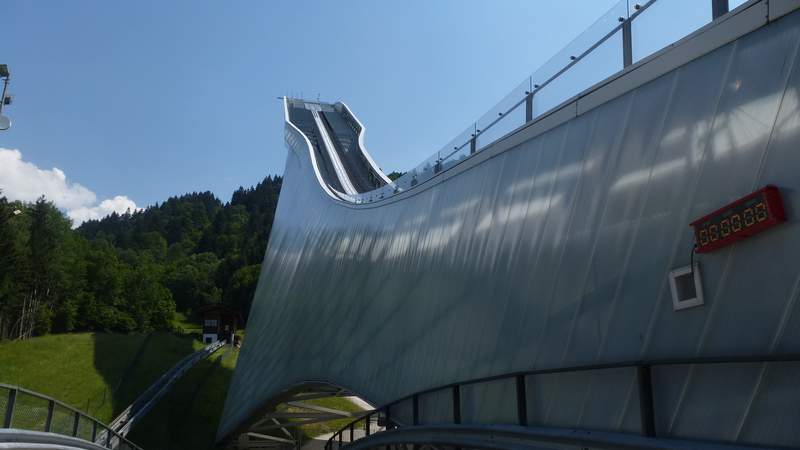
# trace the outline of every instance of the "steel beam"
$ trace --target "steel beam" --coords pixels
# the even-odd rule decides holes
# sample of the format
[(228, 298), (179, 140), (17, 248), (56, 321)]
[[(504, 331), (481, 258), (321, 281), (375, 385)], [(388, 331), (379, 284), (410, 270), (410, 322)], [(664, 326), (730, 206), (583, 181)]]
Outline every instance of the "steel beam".
[[(271, 413), (265, 416), (265, 419), (259, 422), (270, 421), (276, 419), (299, 419), (306, 418), (310, 419), (315, 418), (331, 417), (339, 419), (343, 417), (338, 414), (323, 412), (274, 412), (276, 413)], [(252, 428), (258, 428), (255, 424)]]
[(270, 441), (290, 444), (294, 444), (296, 442), (293, 440), (287, 439), (274, 436), (268, 435), (252, 432), (247, 432), (247, 436)]
[(525, 375), (518, 375), (516, 378), (516, 387), (517, 405), (518, 421), (521, 426), (527, 426), (528, 422), (527, 417), (527, 392)]
[(632, 35), (631, 20), (629, 19), (623, 21), (622, 28), (623, 58), (623, 67), (627, 67), (633, 64), (632, 49)]
[(81, 413), (77, 411), (74, 412), (73, 421), (72, 436), (74, 437), (78, 437), (79, 426), (81, 415)]
[(306, 403), (296, 402), (287, 402), (284, 404), (298, 408), (301, 408), (338, 415), (342, 417), (353, 417), (353, 413), (348, 412), (320, 406)]
[(294, 428), (298, 426), (311, 424), (329, 421), (339, 419), (340, 417), (332, 415), (328, 417), (310, 419), (284, 423), (277, 425), (269, 425), (257, 428), (251, 429), (256, 432), (260, 432), (283, 428)]
[(461, 424), (461, 406), (460, 389), (459, 385), (455, 385), (452, 389), (453, 418), (454, 424)]
[(641, 421), (641, 434), (648, 437), (656, 437), (654, 410), (654, 405), (652, 383), (651, 368), (649, 365), (637, 366), (637, 377), (639, 394)]
[(47, 415), (45, 423), (44, 431), (46, 432), (50, 432), (52, 427), (52, 423), (54, 412), (55, 405), (55, 401), (53, 400), (49, 400), (48, 403), (48, 408)]
[(338, 397), (345, 396), (350, 393), (343, 393), (343, 391), (339, 391), (337, 392), (323, 392), (317, 393), (299, 394), (294, 396), (289, 400), (294, 401), (301, 401), (314, 399), (334, 397)]
[(18, 390), (16, 389), (9, 389), (5, 415), (3, 428), (12, 428), (12, 420), (14, 413), (17, 394)]
[(419, 425), (419, 399), (417, 395), (412, 396), (412, 422), (414, 426)]
[(729, 0), (712, 0), (712, 18), (715, 19), (729, 12)]
[(525, 101), (526, 115), (526, 123), (533, 121), (533, 93), (529, 93), (526, 97)]

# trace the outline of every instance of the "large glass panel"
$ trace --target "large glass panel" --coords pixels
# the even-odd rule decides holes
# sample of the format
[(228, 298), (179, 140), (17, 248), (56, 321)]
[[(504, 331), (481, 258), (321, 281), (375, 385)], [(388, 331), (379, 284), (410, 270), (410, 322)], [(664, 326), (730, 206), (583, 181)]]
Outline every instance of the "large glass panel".
[(390, 417), (393, 423), (399, 426), (409, 426), (413, 424), (413, 402), (411, 398), (400, 401), (401, 402), (391, 405), (390, 410)]
[(629, 0), (621, 0), (613, 6), (601, 17), (563, 49), (554, 55), (533, 74), (532, 79), (535, 88), (539, 86), (545, 87), (549, 80), (560, 72), (575, 59), (579, 58), (598, 42), (620, 25), (620, 20), (629, 18), (628, 7)]
[(736, 8), (748, 2), (750, 0), (729, 0), (729, 11), (733, 11)]
[[(622, 25), (625, 20), (631, 20), (633, 61), (638, 61), (693, 32), (711, 21), (711, 0), (663, 0), (649, 1), (619, 0), (613, 7), (563, 49), (557, 53), (473, 124), (434, 154), (393, 183), (374, 191), (357, 195), (353, 200), (359, 203), (378, 201), (419, 185), (441, 172), (450, 168), (523, 125), (527, 118), (525, 97), (533, 91), (533, 118), (541, 116), (574, 96), (623, 69), (623, 40)], [(731, 10), (747, 2), (746, 0), (729, 0)]]
[(480, 424), (518, 424), (518, 416), (515, 378), (505, 378), (488, 382), (463, 385), (461, 387), (461, 411), (463, 423)]
[(469, 157), (472, 152), (472, 148), (471, 141), (476, 131), (476, 126), (472, 124), (458, 135), (445, 146), (440, 152), (442, 156), (442, 171), (450, 168)]
[(451, 389), (444, 389), (421, 395), (419, 398), (419, 404), (420, 424), (426, 425), (437, 424), (453, 424), (453, 397)]
[(617, 72), (623, 69), (622, 31), (618, 30), (605, 41), (550, 83), (537, 92), (534, 97), (534, 115), (539, 116)]
[(478, 134), (477, 149), (481, 149), (492, 143), (510, 132), (525, 124), (526, 116), (526, 105), (525, 98), (532, 90), (532, 79), (528, 77), (478, 120), (476, 124)]
[[(584, 57), (598, 41), (603, 39), (620, 24), (620, 20), (629, 17), (629, 0), (620, 0), (604, 15), (563, 49), (552, 57), (531, 76), (527, 78), (473, 124), (433, 155), (390, 185), (378, 190), (356, 196), (355, 202), (370, 202), (379, 200), (419, 185), (442, 171), (454, 166), (476, 152), (523, 125), (527, 120), (525, 97), (538, 87), (547, 87), (560, 72), (572, 63), (567, 80), (560, 82), (558, 86), (550, 88), (549, 93), (542, 94), (543, 100), (537, 109), (541, 114), (546, 105), (555, 106), (560, 98), (565, 99), (621, 68), (621, 43), (608, 41)], [(615, 55), (609, 58), (606, 48), (616, 44)], [(569, 89), (577, 89), (572, 92), (565, 92)], [(599, 52), (601, 56), (591, 56)], [(576, 65), (572, 62), (581, 59)], [(474, 146), (471, 141), (475, 137)]]
[[(405, 191), (418, 185), (426, 181), (435, 175), (456, 164), (469, 156), (471, 147), (470, 141), (475, 133), (475, 125), (471, 125), (437, 152), (396, 180), (393, 187), (387, 187), (395, 193)], [(380, 195), (375, 198), (369, 197), (367, 201), (375, 201), (380, 199)]]
[(440, 171), (440, 167), (439, 162), (441, 158), (441, 152), (438, 152), (428, 158), (421, 164), (407, 173), (406, 176), (410, 176), (409, 187), (413, 187), (422, 183), (431, 178)]
[(711, 0), (659, 0), (653, 3), (632, 20), (632, 38), (633, 62), (638, 61), (692, 33), (712, 20)]

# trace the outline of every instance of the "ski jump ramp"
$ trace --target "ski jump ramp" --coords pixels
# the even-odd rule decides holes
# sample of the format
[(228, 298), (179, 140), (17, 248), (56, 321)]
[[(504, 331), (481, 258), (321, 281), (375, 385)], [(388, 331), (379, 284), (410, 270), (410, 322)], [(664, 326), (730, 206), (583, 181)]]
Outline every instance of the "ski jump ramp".
[[(312, 385), (333, 385), (346, 389), (379, 406), (415, 393), (471, 379), (525, 371), (598, 365), (599, 369), (530, 376), (525, 399), (527, 423), (535, 426), (641, 434), (642, 394), (635, 369), (602, 367), (622, 362), (697, 359), (697, 364), (652, 365), (652, 436), (743, 445), (800, 446), (800, 365), (792, 356), (800, 352), (800, 16), (795, 1), (751, 1), (665, 49), (618, 72), (452, 164), (433, 162), (431, 176), (414, 179), (405, 187), (386, 178), (363, 147), (364, 127), (345, 105), (285, 99), (287, 156), (283, 187), (241, 353), (218, 432), (219, 439), (232, 439), (287, 394)], [(708, 253), (692, 254), (695, 241), (690, 222), (769, 184), (780, 191), (787, 221), (765, 232)], [(497, 380), (459, 390), (461, 424), (516, 424), (514, 379)], [(399, 404), (393, 411), (398, 423), (436, 424), (451, 421), (451, 397), (434, 392), (415, 399), (415, 419)], [(703, 304), (676, 310), (669, 272), (696, 262)], [(703, 361), (726, 358), (740, 362), (707, 365)]]

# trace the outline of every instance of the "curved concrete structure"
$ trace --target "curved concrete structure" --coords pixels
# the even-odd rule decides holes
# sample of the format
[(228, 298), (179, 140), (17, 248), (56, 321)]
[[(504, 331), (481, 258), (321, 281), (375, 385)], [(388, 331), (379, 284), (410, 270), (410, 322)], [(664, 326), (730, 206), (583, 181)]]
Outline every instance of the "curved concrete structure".
[[(422, 390), (462, 380), (529, 369), (662, 358), (793, 353), (800, 349), (800, 221), (800, 57), (800, 13), (777, 18), (772, 9), (790, 3), (753, 1), (750, 7), (635, 65), (419, 186), (383, 201), (360, 205), (345, 201), (326, 185), (309, 138), (287, 119), (286, 141), (289, 148), (282, 191), (240, 358), (229, 393), (218, 437), (230, 437), (287, 391), (316, 382), (341, 386), (378, 405)], [(798, 362), (653, 369), (656, 427), (658, 436), (763, 445), (800, 446)], [(527, 397), (531, 425), (638, 432), (639, 403), (634, 372), (613, 369), (537, 378)], [(709, 254), (698, 255), (705, 305), (683, 310), (673, 310), (668, 271), (689, 264), (694, 242), (689, 222), (769, 183), (780, 187), (789, 221), (765, 233)], [(492, 383), (462, 394), (463, 423), (514, 423), (504, 407), (514, 402), (513, 385)], [(445, 422), (448, 399), (421, 398), (424, 423)]]

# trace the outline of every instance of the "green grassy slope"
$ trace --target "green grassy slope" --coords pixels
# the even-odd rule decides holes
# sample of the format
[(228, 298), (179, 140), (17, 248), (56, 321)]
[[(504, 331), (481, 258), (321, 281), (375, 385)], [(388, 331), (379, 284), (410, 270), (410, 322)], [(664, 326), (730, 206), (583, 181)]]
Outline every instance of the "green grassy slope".
[(200, 323), (200, 319), (198, 317), (190, 316), (183, 312), (176, 311), (173, 317), (173, 327), (178, 330), (184, 333), (189, 334), (193, 333), (198, 334), (202, 334), (202, 327)]
[[(225, 347), (190, 370), (156, 406), (134, 428), (128, 437), (131, 441), (148, 450), (203, 450), (213, 448), (216, 431), (222, 412), (228, 388), (238, 357), (238, 351)], [(307, 440), (314, 436), (337, 430), (348, 423), (353, 419), (341, 419), (333, 421), (303, 426), (301, 430), (303, 439)], [(311, 400), (306, 402), (331, 408), (353, 412), (361, 411), (360, 408), (345, 398), (324, 398)], [(302, 411), (298, 409), (282, 405), (279, 409), (287, 411)], [(278, 429), (271, 433), (276, 436), (285, 437)]]
[(228, 388), (238, 356), (238, 351), (227, 346), (207, 359), (202, 361), (192, 368), (177, 382), (173, 388), (134, 428), (128, 437), (131, 441), (148, 450), (207, 449), (212, 448), (215, 436)]
[(19, 386), (48, 395), (85, 412), (107, 423), (131, 402), (163, 373), (185, 356), (202, 346), (189, 338), (164, 333), (142, 334), (127, 334), (80, 333), (42, 336), (24, 341), (13, 341), (0, 344), (0, 382)]

